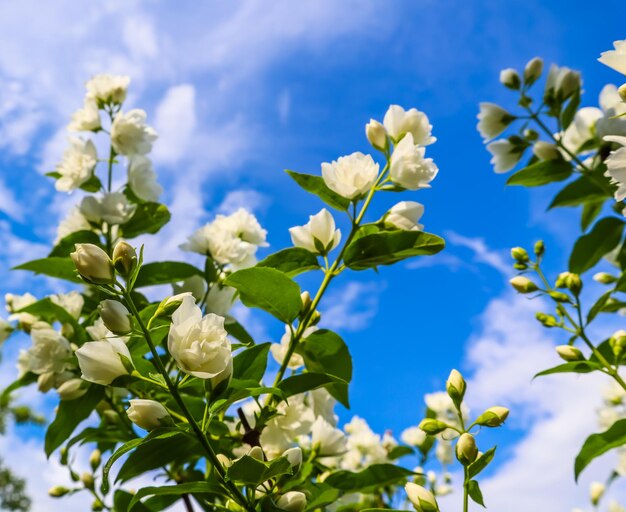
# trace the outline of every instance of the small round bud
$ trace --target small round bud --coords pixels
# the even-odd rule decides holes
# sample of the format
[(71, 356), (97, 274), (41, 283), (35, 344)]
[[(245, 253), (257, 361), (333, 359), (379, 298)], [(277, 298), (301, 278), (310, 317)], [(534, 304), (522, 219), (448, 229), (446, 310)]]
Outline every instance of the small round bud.
[(459, 438), (456, 445), (456, 457), (462, 465), (467, 466), (474, 462), (478, 455), (478, 449), (474, 437), (468, 433), (463, 433)]
[(435, 435), (440, 433), (444, 431), (450, 427), (447, 424), (441, 421), (434, 419), (430, 418), (426, 418), (419, 424), (419, 428), (429, 435)]
[(558, 326), (559, 324), (557, 320), (553, 315), (549, 315), (541, 312), (537, 312), (535, 315), (537, 320), (544, 326), (550, 328)]
[(417, 512), (438, 512), (439, 508), (436, 500), (432, 492), (421, 486), (415, 483), (409, 482), (405, 486), (405, 491), (408, 498), (415, 508)]
[(549, 293), (550, 297), (557, 302), (570, 302), (570, 299), (568, 295), (562, 292), (554, 291)]
[(98, 309), (102, 320), (107, 329), (118, 335), (125, 335), (132, 331), (131, 315), (127, 308), (120, 302), (112, 299), (106, 299), (101, 302)]
[(121, 275), (125, 277), (129, 276), (136, 266), (137, 264), (137, 255), (135, 250), (131, 245), (124, 241), (119, 241), (116, 245), (113, 251), (112, 259), (114, 267)]
[(513, 264), (513, 268), (519, 271), (523, 271), (528, 269), (528, 265), (525, 263), (516, 262)]
[(99, 247), (93, 244), (75, 244), (75, 251), (69, 254), (76, 267), (80, 275), (87, 281), (94, 284), (111, 284), (114, 280), (114, 270), (113, 265), (106, 252)]
[(311, 307), (312, 301), (311, 297), (308, 291), (304, 291), (303, 293), (302, 291), (300, 298), (301, 298), (302, 306), (302, 313), (305, 314), (309, 309)]
[(564, 360), (568, 362), (573, 362), (585, 360), (585, 358), (581, 351), (577, 348), (573, 346), (569, 345), (560, 345), (554, 348), (558, 355)]
[(319, 311), (316, 310), (311, 316), (311, 318), (309, 322), (310, 325), (315, 325), (319, 323), (321, 319), (321, 315)]
[(545, 141), (537, 141), (533, 146), (533, 152), (539, 159), (544, 161), (557, 160), (561, 158), (561, 153), (556, 145)]
[(609, 340), (609, 343), (616, 358), (617, 357), (621, 356), (626, 348), (626, 330), (618, 330), (613, 334)]
[(367, 139), (373, 147), (381, 151), (386, 151), (388, 147), (388, 138), (386, 130), (384, 126), (379, 122), (373, 119), (370, 119), (370, 122), (366, 124), (365, 130)]
[(80, 479), (83, 484), (85, 488), (92, 489), (94, 486), (94, 478), (92, 474), (88, 472), (84, 472), (81, 476)]
[(576, 295), (578, 295), (582, 288), (582, 281), (579, 275), (574, 273), (568, 272), (563, 272), (557, 277), (556, 284), (557, 288), (564, 288), (569, 290)]
[(68, 461), (69, 453), (69, 449), (68, 451), (67, 447), (63, 446), (60, 450), (60, 464), (63, 465), (67, 465)]
[(56, 374), (53, 372), (47, 372), (39, 375), (37, 380), (38, 390), (43, 393), (47, 393), (54, 386), (56, 378)]
[(622, 84), (618, 89), (618, 93), (622, 101), (626, 101), (626, 84)]
[(303, 512), (306, 508), (307, 504), (306, 495), (299, 491), (288, 491), (280, 497), (276, 503), (277, 508), (284, 511), (289, 512)]
[(227, 469), (231, 466), (233, 462), (230, 458), (223, 454), (217, 454), (217, 458), (223, 468)]
[(58, 498), (56, 497), (61, 497), (69, 493), (71, 491), (65, 487), (61, 486), (56, 486), (49, 489), (48, 494), (51, 497)]
[(500, 72), (500, 82), (506, 87), (513, 90), (518, 90), (521, 85), (521, 80), (519, 74), (515, 69), (511, 68), (507, 68)]
[(510, 411), (507, 408), (499, 406), (494, 406), (489, 408), (485, 411), (476, 419), (475, 424), (488, 427), (499, 427), (505, 422), (508, 417)]
[(516, 276), (509, 281), (513, 288), (520, 293), (525, 294), (535, 292), (539, 289), (536, 284), (529, 279), (523, 276)]
[(534, 251), (535, 255), (539, 257), (543, 255), (545, 252), (545, 244), (541, 239), (534, 244)]
[(463, 400), (466, 390), (466, 383), (463, 377), (460, 372), (455, 369), (453, 369), (450, 374), (447, 381), (446, 385), (446, 389), (448, 394), (458, 408)]
[(92, 504), (92, 511), (95, 512), (99, 512), (103, 510), (104, 510), (104, 505), (100, 499), (96, 498)]
[(66, 401), (74, 400), (81, 397), (87, 392), (88, 388), (88, 383), (80, 378), (73, 378), (66, 381), (57, 388), (57, 391), (61, 400)]
[(89, 462), (92, 469), (94, 471), (98, 468), (101, 463), (101, 457), (102, 455), (100, 450), (97, 449), (92, 451), (89, 458)]
[(525, 263), (529, 261), (529, 256), (527, 252), (524, 248), (520, 247), (515, 247), (511, 249), (511, 257), (518, 262), (522, 262)]
[(532, 142), (537, 141), (539, 137), (539, 133), (537, 131), (530, 128), (526, 128), (525, 130), (524, 128), (523, 135), (524, 137), (527, 141)]
[(543, 61), (540, 57), (535, 57), (528, 62), (525, 67), (524, 72), (524, 82), (527, 84), (531, 84), (535, 82), (541, 75), (543, 70)]
[(302, 449), (299, 447), (293, 447), (286, 450), (281, 456), (288, 459), (292, 467), (297, 470), (301, 466), (303, 458), (302, 455)]
[(595, 281), (602, 284), (611, 284), (617, 281), (617, 277), (614, 276), (605, 272), (598, 272), (600, 273), (596, 273), (593, 277), (594, 281)]
[(593, 506), (596, 507), (603, 496), (606, 490), (606, 486), (602, 483), (598, 482), (592, 482), (590, 486), (590, 499)]

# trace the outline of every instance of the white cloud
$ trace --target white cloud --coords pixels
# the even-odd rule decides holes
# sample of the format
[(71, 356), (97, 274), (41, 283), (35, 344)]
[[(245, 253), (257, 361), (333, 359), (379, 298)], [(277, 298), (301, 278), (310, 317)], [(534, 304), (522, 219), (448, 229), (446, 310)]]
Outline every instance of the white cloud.
[(446, 234), (447, 240), (454, 245), (470, 249), (474, 255), (474, 261), (488, 265), (497, 270), (505, 276), (509, 276), (512, 272), (511, 268), (504, 256), (504, 252), (491, 250), (482, 238), (474, 238), (461, 235), (453, 231), (448, 231)]
[(321, 309), (322, 321), (325, 328), (354, 331), (365, 328), (377, 312), (380, 292), (384, 289), (384, 283), (376, 282), (359, 282), (353, 281), (345, 284), (342, 288), (332, 291), (324, 298)]
[(241, 208), (244, 208), (250, 211), (257, 213), (265, 210), (270, 200), (268, 197), (261, 193), (250, 189), (241, 189), (228, 192), (224, 199), (217, 208), (218, 213), (229, 214)]

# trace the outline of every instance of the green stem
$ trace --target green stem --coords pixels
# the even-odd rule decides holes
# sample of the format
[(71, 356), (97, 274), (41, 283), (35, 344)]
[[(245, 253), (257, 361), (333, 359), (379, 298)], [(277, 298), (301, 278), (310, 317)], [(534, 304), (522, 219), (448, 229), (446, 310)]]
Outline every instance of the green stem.
[(464, 473), (463, 496), (463, 512), (469, 512), (469, 473), (468, 468), (466, 465), (464, 468)]
[(248, 506), (246, 499), (236, 485), (231, 481), (225, 480), (226, 472), (206, 436), (187, 407), (178, 390), (172, 381), (162, 362), (152, 339), (149, 331), (142, 320), (131, 296), (129, 292), (124, 290), (124, 298), (131, 313), (135, 318), (143, 333), (152, 354), (155, 366), (166, 382), (167, 387), (175, 401), (184, 415), (218, 474), (226, 486), (232, 493), (235, 500), (246, 510), (253, 512), (254, 508)]

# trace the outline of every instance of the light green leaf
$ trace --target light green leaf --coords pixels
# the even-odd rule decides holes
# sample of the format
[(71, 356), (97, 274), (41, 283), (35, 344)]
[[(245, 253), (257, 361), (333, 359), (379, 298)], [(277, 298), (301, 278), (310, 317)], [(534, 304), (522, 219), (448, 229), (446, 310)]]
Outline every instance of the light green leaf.
[(598, 363), (595, 363), (591, 361), (576, 361), (574, 362), (568, 362), (546, 370), (540, 372), (535, 375), (534, 378), (547, 375), (562, 373), (579, 373), (584, 374), (599, 370), (604, 367)]
[(511, 176), (507, 181), (507, 185), (519, 185), (529, 187), (540, 186), (567, 179), (572, 174), (573, 170), (571, 164), (563, 160), (548, 160), (534, 163), (522, 169)]
[(577, 240), (572, 251), (569, 262), (569, 271), (576, 273), (581, 274), (596, 265), (600, 260), (604, 256), (616, 247), (621, 240), (624, 227), (624, 221), (616, 217), (607, 217), (598, 221), (589, 233), (582, 236)]
[(13, 270), (25, 270), (40, 274), (73, 282), (81, 283), (82, 281), (77, 272), (74, 264), (69, 257), (48, 257), (24, 263), (13, 268)]
[(241, 380), (251, 380), (258, 384), (263, 377), (267, 366), (268, 353), (270, 348), (271, 343), (264, 343), (247, 348), (236, 355), (233, 359), (233, 378)]
[(269, 256), (263, 260), (257, 263), (257, 267), (267, 267), (274, 268), (283, 272), (290, 277), (312, 270), (319, 270), (320, 268), (317, 257), (312, 253), (305, 249), (297, 247), (291, 247), (277, 252)]
[(339, 471), (333, 473), (325, 479), (325, 483), (337, 489), (348, 492), (352, 492), (365, 491), (370, 488), (381, 487), (401, 482), (414, 475), (415, 473), (402, 467), (391, 464), (374, 464), (359, 472)]
[(169, 261), (155, 262), (144, 264), (140, 269), (134, 284), (136, 288), (155, 285), (167, 284), (184, 280), (195, 275), (203, 277), (203, 272), (195, 266), (183, 262)]
[(316, 195), (330, 206), (339, 210), (346, 210), (350, 204), (349, 200), (339, 195), (327, 187), (322, 177), (318, 176), (300, 173), (289, 170), (285, 171), (305, 190)]
[(494, 458), (497, 447), (494, 447), (488, 450), (468, 467), (468, 474), (469, 478), (473, 478), (483, 471)]
[(75, 244), (82, 243), (88, 243), (101, 246), (101, 242), (99, 236), (92, 231), (86, 230), (82, 230), (71, 233), (59, 241), (55, 246), (49, 255), (49, 257), (65, 257), (75, 250)]
[(468, 493), (471, 499), (476, 503), (484, 507), (485, 507), (483, 496), (478, 483), (476, 480), (471, 480), (468, 484)]
[(626, 444), (626, 419), (622, 419), (615, 422), (606, 432), (594, 434), (588, 437), (575, 460), (575, 477), (577, 481), (582, 471), (586, 468), (591, 461), (610, 450), (622, 446)]

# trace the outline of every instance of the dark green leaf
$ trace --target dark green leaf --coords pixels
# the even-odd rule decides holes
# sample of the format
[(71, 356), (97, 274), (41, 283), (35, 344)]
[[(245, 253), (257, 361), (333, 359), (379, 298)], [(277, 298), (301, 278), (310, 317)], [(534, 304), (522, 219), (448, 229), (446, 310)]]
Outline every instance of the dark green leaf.
[(81, 185), (80, 184), (80, 189), (93, 193), (98, 192), (102, 187), (101, 181), (99, 179), (96, 175), (92, 175), (91, 178)]
[(292, 467), (288, 460), (284, 457), (279, 457), (267, 462), (261, 461), (247, 455), (236, 460), (227, 470), (226, 479), (250, 485), (256, 486), (270, 479), (283, 474), (292, 474)]
[(329, 384), (342, 383), (345, 382), (336, 377), (322, 373), (311, 373), (307, 372), (289, 377), (278, 384), (278, 388), (283, 391), (286, 397), (292, 396), (322, 387)]
[(606, 432), (594, 434), (588, 437), (575, 460), (575, 477), (577, 481), (579, 476), (591, 461), (610, 450), (622, 446), (626, 444), (626, 419), (622, 419), (615, 422)]
[(566, 180), (572, 174), (573, 170), (571, 164), (563, 160), (554, 160), (540, 161), (522, 169), (511, 176), (507, 181), (507, 185), (519, 185), (528, 187), (541, 186), (549, 183)]
[(555, 197), (548, 208), (577, 206), (590, 202), (595, 203), (599, 201), (603, 201), (610, 196), (605, 191), (586, 176), (581, 177), (565, 186)]
[(165, 205), (157, 203), (150, 202), (138, 204), (135, 212), (130, 220), (124, 224), (120, 226), (122, 233), (125, 238), (133, 238), (146, 233), (155, 234), (170, 220), (171, 214)]
[(223, 489), (215, 482), (189, 482), (175, 485), (171, 485), (158, 487), (146, 487), (139, 489), (130, 502), (128, 510), (134, 512), (141, 510), (136, 507), (132, 508), (134, 505), (138, 504), (141, 499), (147, 496), (154, 496), (173, 495), (180, 496), (186, 494), (222, 494), (226, 495)]
[(339, 195), (327, 187), (322, 177), (313, 175), (304, 174), (289, 170), (285, 171), (305, 190), (316, 195), (330, 206), (339, 210), (347, 210), (350, 203), (349, 200)]
[[(134, 495), (126, 491), (122, 490), (116, 490), (114, 496), (114, 506), (113, 510), (121, 512), (127, 512), (130, 508), (130, 504), (132, 500)], [(151, 512), (151, 510), (147, 507), (142, 504), (138, 504), (133, 507), (132, 512)]]
[(236, 288), (244, 305), (263, 309), (285, 323), (291, 324), (298, 316), (302, 307), (300, 296), (300, 288), (295, 282), (282, 272), (271, 268), (254, 267), (237, 271), (226, 278), (225, 284)]
[(308, 250), (297, 247), (291, 247), (280, 251), (269, 256), (263, 260), (257, 263), (257, 267), (267, 267), (274, 268), (283, 272), (291, 278), (299, 274), (307, 271), (321, 269), (316, 256)]
[(586, 231), (593, 222), (599, 215), (601, 212), (605, 201), (596, 201), (594, 202), (590, 202), (583, 205), (581, 216), (581, 228), (583, 232)]
[(55, 246), (49, 256), (50, 257), (65, 257), (75, 250), (75, 244), (82, 243), (88, 243), (101, 246), (101, 242), (99, 236), (92, 231), (86, 230), (82, 230), (71, 233), (59, 241)]
[(77, 272), (74, 264), (69, 257), (49, 257), (44, 259), (33, 260), (17, 266), (12, 269), (17, 270), (25, 270), (40, 274), (73, 282), (81, 283), (82, 281)]
[(374, 268), (380, 265), (390, 265), (410, 257), (436, 254), (444, 248), (446, 242), (441, 238), (435, 235), (418, 231), (387, 231), (365, 235), (351, 242), (345, 252), (344, 259), (346, 266), (354, 270), (362, 270)]
[(235, 319), (227, 316), (224, 327), (228, 334), (236, 339), (242, 343), (246, 345), (254, 345), (254, 340), (244, 327)]
[(604, 256), (616, 247), (619, 243), (621, 239), (624, 226), (624, 220), (614, 217), (607, 217), (598, 221), (589, 233), (582, 236), (577, 240), (572, 251), (569, 262), (569, 268), (571, 272), (581, 274), (596, 265), (600, 260)]
[(562, 129), (566, 130), (573, 120), (580, 104), (580, 89), (577, 89), (570, 99), (567, 106), (561, 113), (561, 119)]
[(271, 343), (265, 343), (250, 347), (242, 351), (233, 358), (233, 378), (241, 380), (250, 380), (258, 383), (264, 376), (267, 365), (268, 354)]
[(359, 472), (339, 471), (333, 473), (325, 479), (325, 483), (343, 491), (352, 492), (362, 491), (374, 487), (381, 487), (400, 482), (413, 475), (413, 472), (399, 466), (391, 464), (373, 464), (364, 470)]
[(594, 304), (590, 309), (587, 315), (587, 324), (593, 321), (598, 314), (602, 311), (611, 297), (612, 291), (610, 290), (601, 295), (600, 297)]
[(471, 499), (476, 503), (484, 507), (485, 507), (483, 496), (478, 483), (476, 480), (471, 480), (468, 484), (468, 493)]
[(203, 272), (195, 266), (183, 262), (169, 261), (155, 262), (144, 264), (139, 271), (134, 286), (139, 287), (166, 284), (184, 280), (195, 275), (203, 276)]

